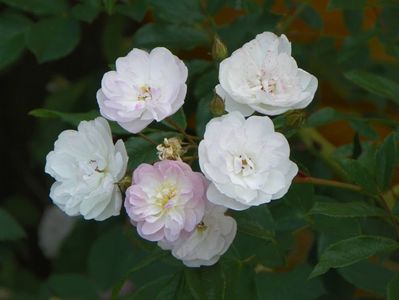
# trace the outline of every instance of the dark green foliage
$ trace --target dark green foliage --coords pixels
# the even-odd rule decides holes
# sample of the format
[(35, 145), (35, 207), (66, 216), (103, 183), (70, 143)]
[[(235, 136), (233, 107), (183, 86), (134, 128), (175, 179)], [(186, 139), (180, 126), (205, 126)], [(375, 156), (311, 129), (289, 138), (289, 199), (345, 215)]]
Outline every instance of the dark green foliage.
[[(399, 51), (398, 1), (330, 0), (324, 7), (316, 1), (192, 0), (0, 0), (0, 60), (3, 127), (2, 125), (3, 174), (7, 179), (0, 214), (0, 295), (13, 300), (47, 299), (180, 300), (242, 299), (267, 300), (352, 300), (358, 294), (366, 294), (365, 299), (399, 300), (398, 245), (398, 230), (392, 225), (399, 222), (397, 168), (398, 157)], [(80, 122), (100, 116), (95, 96), (103, 73), (115, 68), (115, 58), (126, 55), (133, 47), (149, 50), (155, 47), (167, 47), (184, 61), (188, 68), (187, 94), (184, 107), (170, 118), (180, 129), (165, 121), (152, 123), (143, 132), (149, 140), (129, 133), (114, 122), (109, 122), (114, 139), (123, 139), (129, 156), (127, 176), (141, 163), (153, 163), (158, 160), (155, 145), (170, 137), (185, 138), (179, 129), (186, 130), (199, 143), (204, 134), (206, 125), (213, 117), (210, 106), (218, 80), (219, 61), (212, 59), (211, 48), (216, 34), (230, 54), (264, 30), (286, 35), (292, 43), (292, 51), (299, 67), (315, 75), (320, 83), (313, 103), (306, 109), (272, 117), (276, 130), (288, 137), (292, 159), (298, 164), (301, 172), (284, 197), (243, 211), (227, 211), (237, 222), (237, 235), (232, 245), (216, 264), (210, 267), (188, 268), (166, 251), (140, 238), (122, 209), (120, 216), (101, 222), (79, 220), (54, 257), (45, 257), (39, 245), (38, 230), (44, 209), (51, 203), (48, 197), (51, 180), (43, 174), (45, 156), (52, 148), (57, 135), (64, 129), (75, 129)], [(193, 157), (192, 169), (199, 171), (195, 146), (186, 154)], [(331, 33), (340, 19), (345, 24), (345, 32)], [(330, 183), (310, 182), (313, 178), (325, 179)], [(336, 25), (329, 19), (329, 15), (338, 16)]]

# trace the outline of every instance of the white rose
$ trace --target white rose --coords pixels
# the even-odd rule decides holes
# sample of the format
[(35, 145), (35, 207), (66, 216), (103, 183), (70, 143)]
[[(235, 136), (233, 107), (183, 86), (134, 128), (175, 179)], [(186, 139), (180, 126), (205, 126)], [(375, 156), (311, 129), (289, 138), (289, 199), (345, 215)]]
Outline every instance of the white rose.
[(153, 49), (150, 53), (139, 49), (133, 49), (127, 56), (116, 59), (116, 70), (105, 73), (102, 80), (101, 88), (97, 93), (97, 99), (100, 109), (101, 114), (107, 119), (118, 122), (118, 124), (130, 132), (135, 133), (139, 132), (147, 126), (154, 120), (158, 122), (175, 113), (183, 104), (187, 89), (186, 82), (188, 73), (187, 68), (181, 60), (175, 56), (167, 49), (162, 47), (158, 47)]
[(257, 35), (255, 39), (247, 43), (241, 48), (233, 52), (232, 55), (221, 62), (219, 72), (219, 78), (220, 84), (216, 86), (216, 92), (221, 98), (225, 100), (225, 107), (227, 112), (239, 111), (245, 116), (249, 116), (255, 111), (268, 115), (278, 115), (292, 109), (300, 109), (306, 107), (312, 100), (316, 91), (318, 83), (316, 77), (301, 69), (297, 65), (295, 60), (291, 55), (291, 45), (285, 35), (277, 36), (270, 32), (265, 32)]
[(165, 250), (171, 250), (173, 256), (181, 260), (186, 266), (191, 267), (209, 266), (215, 264), (219, 259), (228, 249), (234, 239), (237, 229), (236, 221), (232, 217), (224, 215), (226, 208), (221, 206), (214, 205), (208, 202), (204, 217), (201, 223), (191, 232), (181, 236), (178, 240), (172, 243), (165, 241), (158, 242), (158, 245)]
[(86, 219), (104, 220), (114, 215), (119, 215), (122, 202), (121, 193), (117, 184), (125, 175), (128, 159), (124, 143), (119, 139), (114, 146), (109, 125), (105, 119), (99, 117), (92, 121), (82, 121), (79, 125), (77, 130), (66, 130), (61, 133), (54, 145), (54, 150), (47, 154), (45, 172), (51, 175), (56, 181), (51, 187), (50, 196), (54, 203), (67, 214), (71, 216), (82, 215)]
[(247, 119), (239, 112), (233, 112), (218, 118), (214, 118), (207, 124), (204, 137), (199, 146), (199, 162), (202, 172), (211, 182), (207, 191), (207, 197), (213, 203), (237, 210), (243, 210), (253, 206), (259, 205), (281, 197), (287, 192), (292, 181), (298, 170), (296, 164), (289, 160), (290, 149), (287, 140), (282, 134), (275, 132), (273, 123), (268, 116), (254, 116)]

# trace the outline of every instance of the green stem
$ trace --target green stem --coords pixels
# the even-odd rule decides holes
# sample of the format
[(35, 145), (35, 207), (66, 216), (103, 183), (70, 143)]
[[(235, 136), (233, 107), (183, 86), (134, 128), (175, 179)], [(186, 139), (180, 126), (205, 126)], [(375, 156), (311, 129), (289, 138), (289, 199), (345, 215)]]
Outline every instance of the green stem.
[(310, 151), (317, 156), (319, 156), (333, 171), (336, 175), (346, 181), (349, 181), (348, 175), (338, 162), (332, 158), (334, 153), (336, 149), (335, 146), (322, 136), (316, 129), (312, 128), (303, 128), (298, 131), (299, 137)]
[(347, 183), (333, 180), (324, 179), (312, 177), (295, 177), (293, 181), (294, 183), (305, 184), (309, 184), (323, 186), (327, 186), (339, 188), (353, 191), (362, 193), (364, 194), (365, 193), (361, 187), (357, 185)]
[(137, 133), (138, 137), (139, 136), (148, 142), (156, 146), (159, 144), (160, 143), (158, 143), (142, 133)]
[(377, 197), (385, 211), (387, 212), (390, 219), (392, 223), (395, 230), (396, 235), (399, 241), (399, 225), (392, 211), (388, 205), (384, 198), (380, 193)]
[[(322, 136), (318, 131), (313, 128), (303, 128), (298, 132), (299, 136), (310, 151), (321, 158), (339, 177), (346, 181), (349, 181), (348, 175), (342, 167), (331, 157), (335, 151), (335, 146)], [(322, 179), (310, 177), (303, 177), (305, 178), (296, 177), (293, 182), (300, 183), (313, 184), (317, 185), (330, 186), (350, 190), (364, 194), (378, 199), (381, 205), (388, 215), (391, 221), (399, 241), (399, 225), (391, 209), (387, 203), (388, 197), (383, 195), (380, 193), (376, 195), (371, 195), (363, 190), (360, 186), (348, 183), (331, 180)]]
[(173, 127), (182, 134), (183, 134), (188, 141), (193, 145), (197, 145), (192, 136), (186, 133), (184, 129), (180, 127), (178, 123), (177, 123), (172, 119), (170, 117), (164, 120)]

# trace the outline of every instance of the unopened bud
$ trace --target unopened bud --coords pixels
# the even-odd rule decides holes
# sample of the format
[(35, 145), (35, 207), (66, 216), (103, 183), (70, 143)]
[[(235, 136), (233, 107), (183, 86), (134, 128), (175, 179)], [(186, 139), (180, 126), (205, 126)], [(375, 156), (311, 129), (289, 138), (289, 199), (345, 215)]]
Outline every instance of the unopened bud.
[(185, 153), (185, 149), (182, 147), (180, 139), (176, 138), (177, 137), (173, 137), (171, 138), (165, 138), (162, 144), (159, 144), (156, 148), (158, 152), (158, 156), (160, 160), (177, 160), (181, 161), (181, 156)]
[(118, 183), (119, 188), (124, 192), (131, 184), (132, 186), (132, 177), (128, 175), (127, 175), (121, 179)]
[(306, 113), (302, 110), (290, 110), (292, 111), (288, 111), (285, 115), (286, 125), (291, 128), (297, 128), (301, 127), (304, 123), (306, 119)]
[(214, 97), (213, 98), (210, 103), (210, 109), (211, 113), (215, 116), (220, 116), (224, 114), (225, 112), (225, 105), (223, 100), (220, 96), (215, 93)]
[(213, 41), (212, 52), (212, 58), (217, 61), (220, 61), (224, 59), (228, 56), (228, 52), (227, 48), (217, 35), (216, 34)]

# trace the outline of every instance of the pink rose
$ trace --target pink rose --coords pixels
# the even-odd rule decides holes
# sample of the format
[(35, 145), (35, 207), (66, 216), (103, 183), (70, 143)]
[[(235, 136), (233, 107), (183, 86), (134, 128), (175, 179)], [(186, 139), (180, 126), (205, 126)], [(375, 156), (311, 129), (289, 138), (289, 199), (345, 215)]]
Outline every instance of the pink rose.
[(172, 242), (178, 239), (183, 232), (189, 232), (195, 229), (198, 223), (203, 219), (206, 199), (205, 195), (207, 184), (203, 175), (197, 172), (193, 172), (190, 166), (185, 163), (179, 161), (163, 160), (152, 165), (146, 164), (142, 164), (133, 172), (133, 184), (126, 190), (125, 208), (133, 224), (136, 225), (139, 235), (148, 240), (153, 241), (159, 241), (163, 240)]

